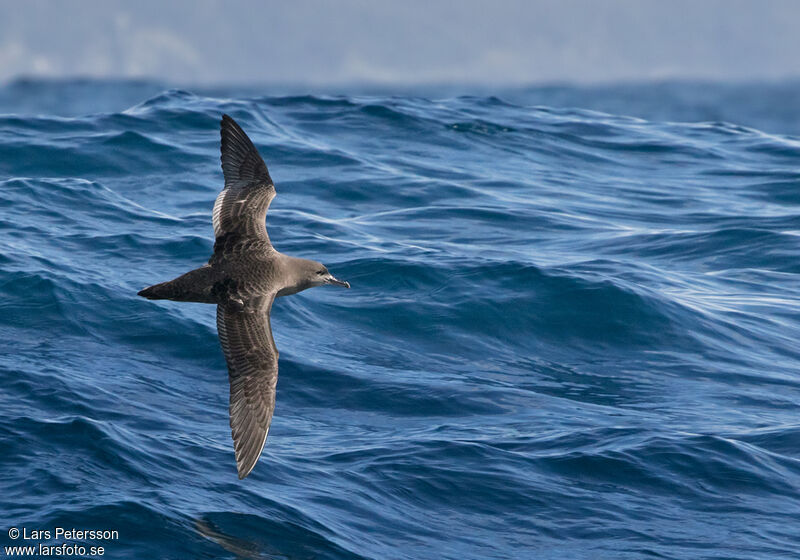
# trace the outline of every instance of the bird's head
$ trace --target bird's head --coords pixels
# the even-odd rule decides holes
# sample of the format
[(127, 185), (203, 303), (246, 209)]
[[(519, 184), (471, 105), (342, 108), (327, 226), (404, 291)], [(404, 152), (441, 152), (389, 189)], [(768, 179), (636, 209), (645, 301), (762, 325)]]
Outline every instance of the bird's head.
[(323, 264), (312, 260), (290, 257), (286, 257), (288, 276), (288, 281), (284, 288), (277, 293), (281, 296), (293, 294), (314, 287), (329, 284), (349, 288), (350, 284), (334, 277)]
[(325, 266), (320, 263), (313, 261), (308, 261), (309, 265), (309, 268), (306, 272), (306, 280), (313, 286), (319, 286), (328, 284), (347, 288), (351, 288), (349, 282), (343, 281), (336, 278), (331, 274)]

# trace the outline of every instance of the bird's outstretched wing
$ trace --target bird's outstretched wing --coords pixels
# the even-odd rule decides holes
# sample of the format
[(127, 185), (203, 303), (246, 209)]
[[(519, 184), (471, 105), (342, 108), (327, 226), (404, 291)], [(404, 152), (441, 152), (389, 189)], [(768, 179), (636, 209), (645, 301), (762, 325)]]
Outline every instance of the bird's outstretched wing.
[(226, 185), (216, 199), (213, 210), (213, 223), (216, 240), (232, 234), (238, 237), (255, 237), (268, 240), (265, 224), (266, 211), (275, 195), (275, 189), (265, 163), (249, 138), (237, 123), (229, 115), (223, 115), (221, 122), (221, 162)]
[(228, 366), (230, 386), (230, 421), (239, 478), (243, 479), (252, 471), (264, 447), (274, 410), (278, 372), (278, 353), (272, 335), (269, 316), (274, 296), (264, 298), (251, 310), (237, 310), (227, 305), (217, 305), (217, 325), (219, 338)]

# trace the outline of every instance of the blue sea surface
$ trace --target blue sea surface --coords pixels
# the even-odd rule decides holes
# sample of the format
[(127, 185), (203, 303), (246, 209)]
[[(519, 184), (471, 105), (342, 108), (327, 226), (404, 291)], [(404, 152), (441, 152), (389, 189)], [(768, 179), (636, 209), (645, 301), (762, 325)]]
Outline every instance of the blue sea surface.
[[(71, 541), (105, 548), (105, 557), (119, 559), (271, 558), (282, 559), (796, 559), (800, 548), (800, 83), (724, 84), (678, 82), (587, 87), (558, 86), (490, 91), (437, 87), (406, 91), (209, 88), (186, 91), (151, 82), (18, 80), (0, 89), (0, 544), (57, 544), (57, 539), (9, 539), (8, 528), (118, 530), (119, 539)], [(224, 112), (237, 119), (260, 149), (278, 189), (266, 221), (275, 246), (284, 253), (322, 261), (353, 289), (318, 288), (276, 301), (271, 318), (280, 360), (277, 407), (262, 458), (249, 478), (238, 481), (228, 423), (228, 381), (211, 305), (142, 300), (136, 291), (204, 264), (212, 250), (211, 208), (223, 181), (219, 163), (219, 119)]]

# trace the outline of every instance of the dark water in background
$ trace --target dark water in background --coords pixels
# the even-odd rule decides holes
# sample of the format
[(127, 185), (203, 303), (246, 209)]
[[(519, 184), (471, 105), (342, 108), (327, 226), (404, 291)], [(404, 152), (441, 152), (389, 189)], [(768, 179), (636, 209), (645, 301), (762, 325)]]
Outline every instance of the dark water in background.
[[(351, 558), (392, 559), (797, 558), (800, 538), (800, 83), (750, 85), (672, 84), (586, 88), (553, 87), (464, 96), (445, 88), (406, 94), (290, 95), (275, 91), (211, 89), (189, 93), (146, 82), (19, 82), (0, 88), (0, 542), (8, 544), (8, 527), (117, 529), (121, 538), (105, 542), (107, 558)], [(218, 120), (223, 111), (237, 118), (259, 146), (278, 188), (267, 222), (276, 247), (289, 254), (322, 260), (354, 289), (316, 289), (276, 302), (272, 324), (281, 354), (278, 404), (264, 455), (249, 479), (237, 481), (227, 419), (227, 379), (210, 305), (146, 302), (135, 291), (204, 263), (212, 249), (211, 205), (223, 181), (218, 163)]]

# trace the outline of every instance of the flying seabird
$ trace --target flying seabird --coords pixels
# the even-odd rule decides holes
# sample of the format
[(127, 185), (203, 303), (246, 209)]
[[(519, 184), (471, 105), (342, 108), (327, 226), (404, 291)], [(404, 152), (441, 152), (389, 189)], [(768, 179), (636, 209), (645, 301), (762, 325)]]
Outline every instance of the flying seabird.
[(312, 287), (328, 284), (350, 288), (350, 283), (336, 279), (322, 263), (285, 255), (274, 249), (267, 234), (265, 216), (276, 191), (265, 163), (247, 135), (229, 115), (223, 115), (221, 122), (221, 161), (225, 184), (214, 205), (212, 215), (215, 238), (213, 253), (208, 263), (177, 278), (145, 288), (137, 294), (151, 300), (159, 299), (216, 304), (218, 335), (228, 368), (230, 387), (230, 421), (239, 478), (243, 479), (252, 471), (264, 447), (274, 410), (278, 369), (278, 355), (270, 325), (270, 311), (275, 298), (293, 294)]

